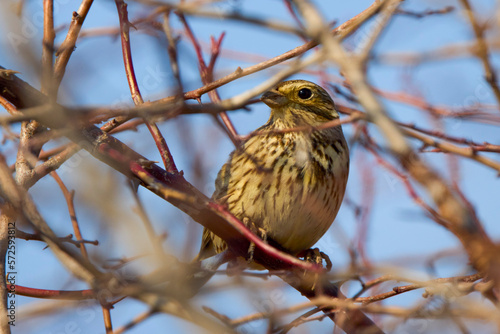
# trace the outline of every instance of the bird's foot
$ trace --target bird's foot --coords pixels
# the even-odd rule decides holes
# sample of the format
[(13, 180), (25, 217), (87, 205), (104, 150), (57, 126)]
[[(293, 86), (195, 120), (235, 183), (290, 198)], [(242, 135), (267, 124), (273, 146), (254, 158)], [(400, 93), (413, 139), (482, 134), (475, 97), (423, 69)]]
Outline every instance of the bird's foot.
[(309, 249), (304, 251), (299, 254), (299, 257), (303, 257), (305, 261), (317, 264), (322, 266), (323, 260), (325, 261), (327, 271), (330, 271), (332, 268), (332, 263), (328, 255), (322, 252), (317, 248), (313, 248), (315, 249)]
[[(258, 236), (265, 242), (267, 242), (267, 231), (260, 227), (259, 227), (252, 222), (248, 218), (244, 217), (243, 222), (252, 232)], [(255, 250), (255, 243), (251, 242), (248, 250), (248, 254), (247, 263), (249, 263), (253, 262), (253, 258)]]

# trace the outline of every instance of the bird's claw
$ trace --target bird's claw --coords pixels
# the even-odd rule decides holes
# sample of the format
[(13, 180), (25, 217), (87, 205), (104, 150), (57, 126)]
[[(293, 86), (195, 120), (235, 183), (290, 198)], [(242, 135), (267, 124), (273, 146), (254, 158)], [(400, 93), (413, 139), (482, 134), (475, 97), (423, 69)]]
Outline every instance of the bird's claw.
[[(260, 227), (259, 227), (249, 220), (246, 216), (243, 220), (243, 222), (252, 232), (258, 236), (265, 242), (267, 242), (267, 231)], [(253, 258), (255, 250), (255, 243), (251, 242), (248, 251), (248, 256), (247, 263), (249, 263), (253, 262)]]
[(299, 255), (304, 258), (305, 261), (313, 263), (320, 265), (322, 265), (323, 260), (325, 261), (326, 265), (326, 270), (329, 272), (332, 268), (332, 263), (328, 255), (322, 252), (317, 248), (313, 248), (315, 249), (310, 249), (306, 250)]

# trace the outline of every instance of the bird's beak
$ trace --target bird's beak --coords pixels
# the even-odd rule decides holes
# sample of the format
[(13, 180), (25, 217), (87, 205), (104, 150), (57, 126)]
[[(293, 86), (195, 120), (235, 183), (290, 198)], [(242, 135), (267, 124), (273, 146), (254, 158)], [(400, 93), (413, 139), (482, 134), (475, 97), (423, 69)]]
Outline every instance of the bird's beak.
[(288, 101), (288, 99), (283, 95), (279, 92), (277, 90), (273, 89), (266, 92), (262, 95), (261, 100), (263, 102), (267, 105), (272, 108), (281, 107), (285, 105)]

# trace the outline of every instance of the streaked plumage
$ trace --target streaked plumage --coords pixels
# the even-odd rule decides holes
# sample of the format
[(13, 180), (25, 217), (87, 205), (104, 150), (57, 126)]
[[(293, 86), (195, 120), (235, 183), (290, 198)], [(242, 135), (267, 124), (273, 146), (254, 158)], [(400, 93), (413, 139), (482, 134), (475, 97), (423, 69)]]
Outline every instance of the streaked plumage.
[[(300, 80), (284, 81), (271, 90), (263, 94), (261, 100), (271, 108), (271, 115), (267, 123), (258, 129), (260, 133), (248, 139), (230, 155), (228, 162), (223, 166), (218, 175), (213, 200), (226, 204), (229, 211), (242, 221), (245, 217), (256, 226), (264, 229), (269, 237), (292, 254), (296, 254), (311, 247), (322, 237), (336, 217), (344, 195), (349, 169), (349, 151), (340, 126), (320, 130), (293, 132), (287, 132), (282, 130), (306, 126), (317, 126), (339, 117), (332, 100), (324, 89), (311, 82)], [(208, 230), (204, 230), (202, 245), (198, 259), (202, 260), (225, 250), (226, 243)]]

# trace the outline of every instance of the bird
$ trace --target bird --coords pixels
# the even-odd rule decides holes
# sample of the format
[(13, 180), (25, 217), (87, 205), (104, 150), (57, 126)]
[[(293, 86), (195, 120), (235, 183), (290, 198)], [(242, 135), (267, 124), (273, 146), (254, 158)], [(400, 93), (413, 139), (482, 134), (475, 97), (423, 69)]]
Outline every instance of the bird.
[[(289, 80), (280, 83), (262, 95), (261, 101), (271, 108), (269, 121), (254, 132), (231, 153), (228, 160), (222, 167), (217, 176), (212, 200), (225, 206), (233, 215), (266, 239), (271, 240), (288, 253), (296, 256), (312, 247), (327, 231), (335, 219), (344, 197), (349, 171), (349, 150), (341, 126), (337, 124), (329, 127), (324, 124), (339, 119), (334, 102), (326, 90), (313, 82), (302, 80)], [(205, 227), (199, 253), (194, 260), (202, 261), (225, 251), (228, 247), (223, 240)]]

